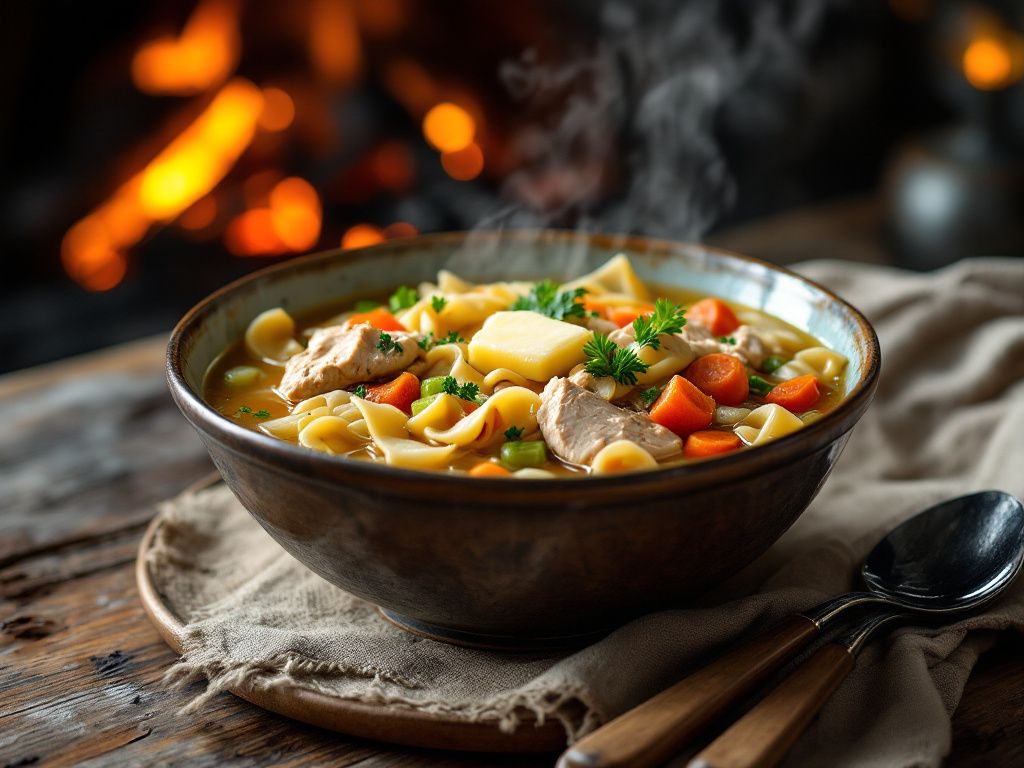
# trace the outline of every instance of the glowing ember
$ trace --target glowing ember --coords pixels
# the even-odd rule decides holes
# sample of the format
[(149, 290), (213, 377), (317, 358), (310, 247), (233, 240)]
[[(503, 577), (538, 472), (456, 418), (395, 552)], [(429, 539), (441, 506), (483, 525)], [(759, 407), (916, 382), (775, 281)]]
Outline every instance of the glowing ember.
[(132, 59), (131, 72), (133, 81), (140, 91), (151, 94), (184, 95), (198, 94), (225, 80), (237, 65), (240, 48), (238, 25), (239, 6), (237, 0), (205, 0), (196, 7), (179, 37), (162, 37), (143, 45)]
[(484, 165), (484, 159), (482, 151), (476, 143), (472, 143), (462, 149), (454, 152), (444, 152), (441, 156), (442, 167), (452, 178), (462, 181), (466, 181), (476, 178), (482, 172)]
[(270, 207), (274, 232), (287, 249), (297, 252), (307, 250), (316, 245), (320, 235), (321, 225), (321, 205), (316, 190), (302, 178), (293, 177), (282, 180), (270, 194)]
[(259, 126), (265, 130), (272, 131), (282, 131), (292, 124), (295, 114), (295, 107), (294, 102), (287, 92), (279, 88), (273, 87), (263, 89), (264, 108), (259, 118)]
[(328, 81), (338, 86), (349, 86), (358, 81), (362, 73), (362, 47), (355, 13), (351, 0), (314, 0), (310, 17), (309, 36), (309, 49), (312, 62), (319, 73)]
[(260, 90), (247, 80), (237, 79), (225, 85), (202, 114), (175, 139), (142, 171), (117, 190), (111, 199), (71, 228), (62, 241), (62, 261), (68, 274), (83, 286), (92, 290), (107, 290), (115, 286), (126, 274), (126, 251), (137, 243), (154, 224), (169, 222), (210, 192), (228, 172), (251, 141), (263, 106)]
[(215, 221), (218, 209), (217, 200), (209, 195), (202, 198), (183, 213), (178, 220), (178, 225), (185, 229), (193, 231), (200, 231), (210, 226)]
[(281, 254), (286, 248), (277, 235), (274, 225), (272, 212), (267, 207), (247, 211), (236, 217), (227, 228), (224, 237), (225, 246), (233, 254), (239, 256), (261, 256)]
[(1013, 61), (1009, 48), (1000, 41), (993, 38), (980, 38), (971, 43), (966, 50), (963, 57), (963, 67), (966, 78), (975, 87), (981, 90), (999, 90), (1010, 84), (1014, 80)]
[(352, 227), (346, 231), (342, 239), (341, 244), (341, 249), (351, 249), (364, 247), (380, 243), (385, 240), (385, 235), (379, 228), (369, 224), (359, 224)]
[(475, 121), (466, 110), (452, 103), (447, 102), (436, 105), (425, 116), (423, 122), (423, 132), (426, 139), (434, 148), (441, 152), (457, 152), (469, 146), (474, 140), (476, 129)]

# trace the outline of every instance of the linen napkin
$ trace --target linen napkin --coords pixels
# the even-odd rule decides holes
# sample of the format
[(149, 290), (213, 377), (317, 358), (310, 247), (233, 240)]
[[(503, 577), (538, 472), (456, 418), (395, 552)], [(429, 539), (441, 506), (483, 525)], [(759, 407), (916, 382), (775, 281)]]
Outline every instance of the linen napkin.
[[(865, 313), (880, 335), (883, 369), (875, 401), (857, 427), (825, 488), (795, 525), (760, 559), (693, 607), (647, 615), (578, 652), (555, 654), (498, 653), (452, 646), (412, 636), (382, 621), (374, 607), (324, 582), (290, 557), (256, 524), (223, 486), (178, 498), (162, 507), (164, 523), (150, 553), (150, 568), (158, 590), (186, 622), (183, 657), (167, 674), (179, 684), (205, 676), (207, 689), (188, 706), (195, 709), (221, 690), (240, 685), (294, 685), (349, 700), (424, 711), (512, 730), (525, 713), (562, 722), (569, 743), (702, 666), (735, 643), (767, 629), (780, 618), (858, 585), (859, 569), (868, 551), (889, 529), (933, 503), (976, 490), (999, 489), (1024, 498), (1024, 259), (970, 259), (929, 274), (832, 261), (807, 262), (794, 269), (838, 293)], [(938, 766), (951, 745), (950, 719), (975, 661), (1002, 629), (1024, 630), (1024, 578), (985, 611), (940, 628), (905, 627), (869, 644), (856, 667), (787, 757), (785, 766)]]

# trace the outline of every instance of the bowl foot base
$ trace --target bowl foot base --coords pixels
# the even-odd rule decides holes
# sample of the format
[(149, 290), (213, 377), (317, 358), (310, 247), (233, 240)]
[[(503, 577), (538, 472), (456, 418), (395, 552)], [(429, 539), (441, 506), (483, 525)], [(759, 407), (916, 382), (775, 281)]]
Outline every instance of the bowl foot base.
[(494, 650), (527, 651), (578, 648), (591, 644), (608, 634), (614, 628), (609, 628), (605, 630), (573, 635), (550, 637), (512, 636), (477, 633), (443, 627), (425, 622), (382, 608), (377, 608), (383, 617), (396, 626), (411, 633), (431, 639), (457, 645)]

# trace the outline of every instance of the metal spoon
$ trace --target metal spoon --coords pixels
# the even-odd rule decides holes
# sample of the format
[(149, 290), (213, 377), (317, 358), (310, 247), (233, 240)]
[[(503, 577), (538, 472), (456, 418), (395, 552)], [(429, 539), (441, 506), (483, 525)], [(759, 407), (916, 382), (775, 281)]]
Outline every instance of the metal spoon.
[(867, 558), (862, 574), (869, 591), (848, 593), (782, 621), (780, 625), (697, 672), (576, 742), (560, 757), (557, 768), (647, 768), (661, 764), (772, 673), (778, 670), (840, 619), (859, 607), (873, 607), (881, 617), (908, 612), (940, 616), (979, 607), (994, 598), (1013, 580), (1024, 561), (1024, 505), (1014, 497), (1000, 491), (985, 491), (950, 500), (925, 510), (896, 528), (878, 543)]

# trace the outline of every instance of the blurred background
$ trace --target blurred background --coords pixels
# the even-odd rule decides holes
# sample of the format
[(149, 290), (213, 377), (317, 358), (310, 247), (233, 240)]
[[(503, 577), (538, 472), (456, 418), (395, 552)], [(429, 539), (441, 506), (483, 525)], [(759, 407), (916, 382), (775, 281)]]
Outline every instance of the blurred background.
[[(471, 0), (161, 0), (131, 3), (5, 0), (0, 15), (0, 373), (168, 330), (193, 303), (235, 277), (297, 255), (446, 230), (550, 226), (626, 232), (724, 243), (769, 260), (851, 256), (842, 243), (866, 237), (867, 260), (929, 270), (970, 255), (1024, 255), (1024, 2), (1005, 0), (522, 0), (512, 3)], [(842, 220), (832, 241), (814, 238), (816, 225)]]

